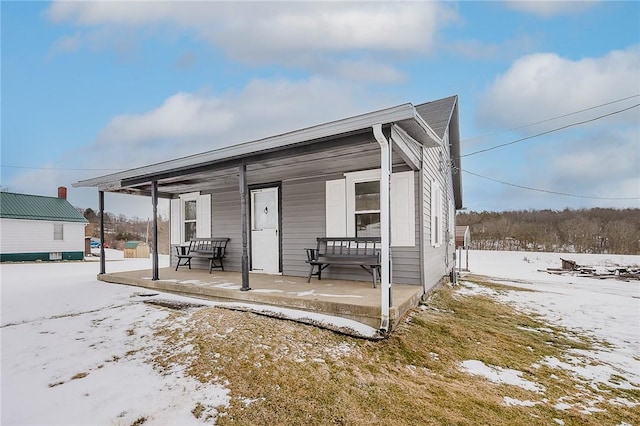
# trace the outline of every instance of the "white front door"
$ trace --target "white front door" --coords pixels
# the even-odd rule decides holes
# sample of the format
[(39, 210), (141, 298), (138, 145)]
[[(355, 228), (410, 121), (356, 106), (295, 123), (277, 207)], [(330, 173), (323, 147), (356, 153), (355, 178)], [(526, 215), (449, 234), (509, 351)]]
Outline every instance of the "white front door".
[(278, 273), (280, 256), (279, 251), (279, 222), (278, 199), (278, 187), (258, 189), (251, 191), (251, 257), (252, 271), (268, 273)]

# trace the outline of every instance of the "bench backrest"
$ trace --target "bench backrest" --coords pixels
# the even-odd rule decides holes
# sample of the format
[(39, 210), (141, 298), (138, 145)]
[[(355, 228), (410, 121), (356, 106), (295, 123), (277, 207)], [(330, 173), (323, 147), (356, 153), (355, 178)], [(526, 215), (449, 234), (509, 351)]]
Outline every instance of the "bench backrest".
[(190, 241), (190, 245), (189, 252), (212, 253), (220, 257), (224, 256), (227, 244), (230, 239), (228, 238), (195, 238)]
[(337, 256), (346, 257), (379, 256), (381, 248), (381, 239), (378, 237), (354, 237), (346, 238), (326, 237), (317, 238), (317, 250), (318, 256)]

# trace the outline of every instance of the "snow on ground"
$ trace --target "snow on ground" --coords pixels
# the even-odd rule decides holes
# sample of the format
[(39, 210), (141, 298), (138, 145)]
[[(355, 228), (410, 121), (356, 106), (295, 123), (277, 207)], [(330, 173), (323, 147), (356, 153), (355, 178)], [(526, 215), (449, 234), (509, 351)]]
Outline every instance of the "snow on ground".
[[(522, 311), (539, 314), (552, 323), (580, 332), (607, 344), (597, 344), (595, 351), (574, 351), (576, 356), (563, 360), (547, 357), (534, 367), (545, 365), (566, 370), (596, 386), (602, 382), (609, 386), (630, 389), (640, 389), (640, 361), (637, 356), (640, 352), (640, 280), (601, 279), (568, 275), (556, 275), (547, 273), (546, 268), (561, 268), (560, 258), (576, 261), (579, 265), (603, 268), (615, 266), (640, 266), (640, 256), (570, 254), (546, 253), (473, 251), (469, 253), (469, 273), (484, 275), (499, 283), (534, 290), (530, 292), (516, 291), (496, 291), (464, 281), (464, 273), (461, 280), (462, 292), (490, 294), (499, 300), (512, 304)], [(584, 362), (585, 357), (596, 362)], [(487, 367), (476, 368), (485, 371)]]
[[(183, 374), (181, 370), (158, 372), (146, 361), (159, 349), (160, 341), (154, 339), (153, 332), (168, 317), (168, 311), (143, 302), (151, 299), (204, 306), (221, 306), (322, 325), (337, 330), (348, 330), (354, 334), (373, 337), (378, 331), (355, 321), (307, 312), (248, 304), (213, 302), (157, 292), (142, 288), (104, 283), (96, 279), (99, 269), (99, 258), (91, 257), (84, 262), (0, 264), (1, 290), (0, 336), (2, 345), (0, 370), (1, 384), (1, 424), (58, 424), (71, 425), (104, 424), (130, 425), (140, 418), (146, 418), (145, 424), (210, 424), (219, 407), (229, 404), (228, 390), (222, 385), (205, 385)], [(108, 272), (151, 269), (151, 259), (124, 259), (120, 251), (106, 250)], [(204, 413), (197, 420), (191, 412), (199, 403)], [(168, 256), (160, 256), (160, 267), (168, 267)]]
[[(1, 424), (131, 424), (144, 417), (147, 424), (192, 424), (211, 423), (220, 407), (229, 403), (229, 392), (223, 385), (203, 384), (183, 374), (179, 367), (161, 373), (146, 361), (162, 344), (153, 337), (154, 329), (167, 318), (167, 311), (143, 302), (152, 298), (248, 310), (310, 322), (320, 322), (334, 329), (349, 328), (363, 335), (374, 335), (377, 331), (352, 321), (291, 310), (242, 304), (224, 304), (159, 293), (140, 288), (103, 283), (96, 279), (99, 267), (96, 257), (86, 262), (0, 264), (1, 292), (0, 336), (2, 345), (1, 373)], [(640, 283), (547, 274), (539, 270), (560, 266), (560, 257), (577, 261), (580, 265), (607, 266), (640, 264), (640, 256), (596, 256), (541, 253), (472, 251), (469, 256), (471, 273), (489, 276), (501, 283), (537, 290), (533, 292), (497, 292), (463, 282), (462, 292), (492, 291), (492, 295), (525, 311), (539, 313), (552, 322), (610, 343), (573, 359), (543, 359), (539, 363), (568, 370), (590, 382), (629, 388), (640, 388), (640, 361), (635, 357), (640, 351)], [(478, 361), (469, 360), (461, 364), (470, 372), (501, 382), (511, 382), (521, 386), (536, 386), (523, 380), (516, 371), (483, 365)], [(123, 259), (121, 251), (107, 250), (108, 272), (150, 268), (150, 259)], [(506, 405), (532, 405), (533, 401), (519, 401), (505, 396)], [(191, 412), (199, 403), (204, 415), (197, 420)], [(160, 267), (168, 266), (168, 256), (160, 257)], [(636, 401), (611, 401), (635, 407)], [(584, 363), (584, 356), (594, 358), (599, 363)], [(613, 374), (625, 379), (611, 382)]]
[[(176, 370), (162, 376), (145, 360), (160, 343), (153, 338), (153, 326), (168, 316), (165, 310), (143, 303), (145, 290), (139, 288), (109, 284), (97, 281), (95, 277), (99, 269), (98, 262), (65, 262), (57, 263), (0, 264), (1, 283), (1, 327), (2, 358), (0, 374), (2, 378), (1, 397), (1, 423), (15, 425), (27, 424), (70, 425), (105, 424), (129, 425), (144, 416), (149, 424), (199, 424), (191, 412), (198, 402), (204, 409), (203, 419), (217, 415), (216, 408), (228, 404), (228, 391), (222, 385), (204, 385)], [(149, 258), (108, 261), (108, 271), (136, 270), (151, 267)], [(122, 258), (121, 253), (112, 250), (107, 254), (112, 258)], [(161, 265), (168, 265), (168, 256), (161, 259)]]

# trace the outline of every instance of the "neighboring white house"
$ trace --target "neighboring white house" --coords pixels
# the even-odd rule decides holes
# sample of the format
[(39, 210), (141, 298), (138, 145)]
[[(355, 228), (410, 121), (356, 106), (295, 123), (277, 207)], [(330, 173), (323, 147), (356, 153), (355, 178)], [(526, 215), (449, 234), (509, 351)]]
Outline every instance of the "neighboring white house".
[(85, 227), (88, 222), (66, 199), (66, 188), (61, 186), (58, 190), (58, 197), (51, 197), (4, 192), (0, 192), (0, 261), (71, 260), (80, 260), (84, 259), (85, 241)]

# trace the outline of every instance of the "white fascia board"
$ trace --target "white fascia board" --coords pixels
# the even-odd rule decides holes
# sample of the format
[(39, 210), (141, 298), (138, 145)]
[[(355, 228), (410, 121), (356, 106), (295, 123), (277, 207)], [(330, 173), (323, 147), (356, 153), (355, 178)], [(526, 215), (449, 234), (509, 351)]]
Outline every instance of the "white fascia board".
[(79, 181), (73, 184), (74, 187), (98, 187), (106, 191), (120, 189), (121, 181), (132, 178), (157, 174), (223, 160), (237, 158), (275, 149), (279, 149), (304, 142), (340, 135), (359, 130), (368, 129), (374, 124), (384, 124), (420, 118), (411, 104), (407, 103), (390, 108), (327, 123), (283, 134), (189, 156), (99, 177)]
[[(391, 128), (391, 139), (394, 145), (399, 150), (399, 154), (410, 167), (414, 170), (421, 170), (421, 160), (422, 152), (419, 143), (414, 139), (399, 126), (394, 124)], [(418, 151), (413, 150), (415, 146)]]
[(415, 119), (418, 124), (424, 129), (427, 134), (436, 144), (440, 145), (442, 144), (442, 140), (436, 133), (428, 124), (414, 109), (415, 115), (414, 119)]

